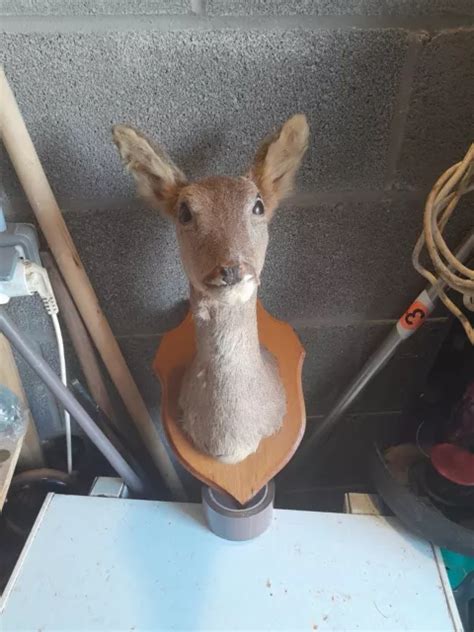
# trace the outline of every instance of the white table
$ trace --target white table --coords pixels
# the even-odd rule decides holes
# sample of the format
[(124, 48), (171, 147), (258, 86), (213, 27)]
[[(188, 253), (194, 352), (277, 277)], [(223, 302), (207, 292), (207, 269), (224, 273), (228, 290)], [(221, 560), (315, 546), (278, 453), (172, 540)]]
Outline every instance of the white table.
[(355, 515), (277, 510), (270, 530), (258, 539), (243, 544), (218, 539), (204, 525), (200, 506), (119, 498), (79, 497), (49, 495), (3, 598), (0, 625), (1, 632), (64, 630), (273, 630), (462, 630), (443, 566), (431, 545), (405, 532), (396, 519), (372, 515)]

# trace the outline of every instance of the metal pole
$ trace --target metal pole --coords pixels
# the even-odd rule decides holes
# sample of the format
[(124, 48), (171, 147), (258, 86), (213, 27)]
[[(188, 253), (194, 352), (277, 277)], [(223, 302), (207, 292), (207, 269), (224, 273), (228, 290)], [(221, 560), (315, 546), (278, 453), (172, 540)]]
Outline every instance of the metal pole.
[[(416, 332), (424, 323), (426, 319), (432, 312), (438, 300), (436, 290), (429, 284), (426, 289), (420, 294), (405, 312), (376, 351), (371, 356), (354, 379), (343, 393), (329, 413), (315, 429), (298, 455), (298, 461), (303, 461), (316, 446), (329, 438), (330, 433), (337, 422), (372, 379), (388, 362), (393, 356), (399, 345)], [(462, 262), (467, 260), (474, 251), (474, 232), (467, 237), (455, 254), (456, 258)], [(440, 283), (440, 287), (444, 289), (445, 285)]]
[(139, 495), (145, 495), (145, 487), (144, 483), (102, 432), (84, 409), (77, 401), (42, 357), (37, 354), (23, 338), (15, 326), (6, 315), (3, 309), (0, 309), (0, 330), (42, 380), (64, 407), (76, 421), (121, 477), (129, 489)]

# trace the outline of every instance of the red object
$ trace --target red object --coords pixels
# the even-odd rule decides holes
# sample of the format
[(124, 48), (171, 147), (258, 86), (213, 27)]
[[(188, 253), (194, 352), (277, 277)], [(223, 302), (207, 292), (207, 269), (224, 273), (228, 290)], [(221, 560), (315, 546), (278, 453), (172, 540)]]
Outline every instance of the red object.
[(417, 299), (406, 311), (399, 320), (399, 324), (404, 330), (413, 331), (419, 328), (423, 324), (425, 319), (429, 312), (429, 308), (421, 300)]
[(454, 483), (465, 486), (474, 486), (474, 454), (468, 450), (452, 444), (444, 443), (433, 447), (431, 451), (431, 461), (434, 468), (443, 476)]

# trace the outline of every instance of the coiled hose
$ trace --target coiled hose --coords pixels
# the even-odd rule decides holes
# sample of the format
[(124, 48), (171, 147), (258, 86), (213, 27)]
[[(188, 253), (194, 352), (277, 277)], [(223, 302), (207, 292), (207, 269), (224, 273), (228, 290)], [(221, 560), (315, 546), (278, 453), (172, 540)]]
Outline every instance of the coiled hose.
[[(412, 261), (415, 268), (422, 276), (430, 282), (440, 299), (453, 315), (457, 317), (463, 327), (470, 342), (474, 345), (474, 329), (468, 318), (458, 306), (450, 299), (442, 288), (445, 283), (450, 288), (463, 295), (465, 305), (471, 309), (474, 303), (474, 270), (464, 265), (456, 258), (447, 245), (442, 235), (443, 230), (462, 196), (469, 192), (474, 190), (474, 144), (472, 144), (462, 161), (455, 164), (445, 171), (437, 181), (428, 196), (425, 207), (423, 231), (416, 244), (412, 256)], [(425, 245), (437, 277), (420, 263), (420, 254)]]

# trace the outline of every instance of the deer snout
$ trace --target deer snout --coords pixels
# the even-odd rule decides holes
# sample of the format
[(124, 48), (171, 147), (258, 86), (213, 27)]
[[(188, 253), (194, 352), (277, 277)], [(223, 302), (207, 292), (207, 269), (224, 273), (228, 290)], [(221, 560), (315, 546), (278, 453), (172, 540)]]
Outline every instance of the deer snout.
[(205, 280), (205, 284), (216, 287), (234, 286), (242, 281), (254, 277), (254, 274), (250, 267), (244, 264), (227, 263), (222, 266), (218, 266), (209, 274)]
[(243, 277), (241, 269), (241, 266), (237, 265), (236, 266), (224, 267), (220, 268), (220, 274), (222, 279), (226, 285), (234, 285), (242, 280)]

